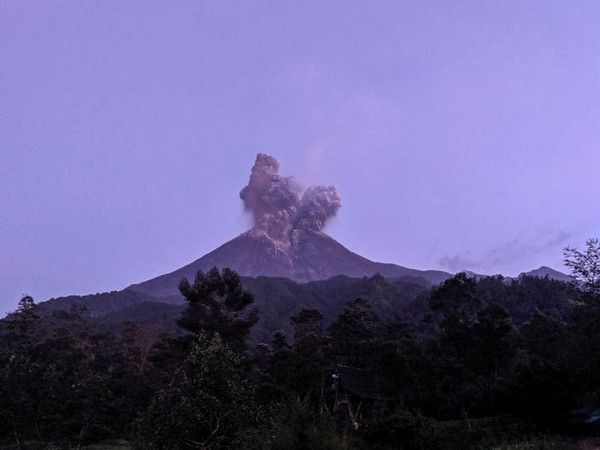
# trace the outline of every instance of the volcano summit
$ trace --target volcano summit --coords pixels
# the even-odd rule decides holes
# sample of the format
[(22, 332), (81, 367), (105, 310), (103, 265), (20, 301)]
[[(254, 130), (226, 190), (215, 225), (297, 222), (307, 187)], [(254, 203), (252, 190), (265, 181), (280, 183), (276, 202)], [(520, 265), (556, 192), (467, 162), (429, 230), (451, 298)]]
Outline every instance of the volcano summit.
[(176, 294), (179, 281), (184, 277), (191, 279), (198, 270), (207, 271), (214, 266), (221, 268), (228, 267), (236, 271), (241, 275), (253, 277), (262, 276), (287, 278), (300, 282), (305, 282), (325, 279), (338, 275), (353, 277), (371, 276), (377, 273), (389, 278), (420, 277), (431, 283), (439, 283), (450, 275), (440, 271), (421, 271), (390, 264), (373, 262), (349, 250), (321, 230), (329, 219), (334, 216), (342, 205), (335, 186), (311, 186), (304, 189), (292, 178), (279, 175), (279, 162), (272, 156), (259, 153), (252, 169), (248, 185), (241, 190), (240, 195), (245, 207), (253, 215), (254, 227), (188, 265), (173, 272), (127, 288), (160, 297)]

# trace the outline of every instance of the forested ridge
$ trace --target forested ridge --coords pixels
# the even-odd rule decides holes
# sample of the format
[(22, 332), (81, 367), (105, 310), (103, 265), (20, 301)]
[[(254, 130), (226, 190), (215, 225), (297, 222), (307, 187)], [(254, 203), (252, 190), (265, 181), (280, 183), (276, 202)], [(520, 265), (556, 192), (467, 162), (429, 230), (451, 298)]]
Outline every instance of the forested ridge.
[[(365, 295), (335, 287), (340, 280), (329, 280), (329, 291), (314, 292), (295, 309), (288, 305), (287, 328), (272, 333), (267, 340), (250, 339), (260, 317), (285, 314), (286, 309), (262, 311), (257, 308), (254, 295), (234, 271), (214, 268), (178, 285), (186, 303), (171, 331), (126, 320), (116, 327), (96, 321), (75, 304), (70, 310), (42, 310), (29, 295), (22, 298), (16, 311), (0, 323), (0, 443), (7, 448), (74, 448), (101, 442), (113, 447), (169, 449), (200, 448), (315, 449), (358, 448), (407, 449), (496, 448), (529, 438), (539, 448), (564, 448), (567, 436), (594, 432), (600, 398), (600, 312), (595, 279), (569, 284), (545, 278), (523, 277), (509, 281), (499, 276), (474, 279), (461, 272), (433, 289), (399, 283), (378, 276), (356, 281)], [(324, 298), (346, 296), (345, 306), (333, 316)], [(399, 305), (385, 304), (394, 289), (405, 290), (405, 300)]]

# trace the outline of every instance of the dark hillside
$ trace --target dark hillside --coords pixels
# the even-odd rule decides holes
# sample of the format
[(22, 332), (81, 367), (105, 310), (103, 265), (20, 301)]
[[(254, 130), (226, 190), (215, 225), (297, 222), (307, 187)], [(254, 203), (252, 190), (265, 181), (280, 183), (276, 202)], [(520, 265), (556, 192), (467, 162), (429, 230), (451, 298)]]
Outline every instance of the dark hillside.
[[(379, 274), (371, 277), (355, 278), (344, 276), (337, 276), (329, 279), (307, 283), (299, 283), (286, 278), (264, 277), (242, 277), (242, 285), (255, 295), (255, 305), (260, 309), (260, 320), (252, 332), (252, 342), (270, 342), (274, 333), (280, 331), (289, 337), (291, 333), (290, 317), (305, 308), (317, 308), (322, 311), (325, 323), (331, 323), (348, 302), (357, 298), (362, 298), (370, 301), (375, 312), (384, 317), (399, 313), (407, 304), (415, 299), (418, 293), (424, 290), (425, 286), (400, 280), (390, 281)], [(172, 332), (176, 329), (175, 322), (184, 307), (183, 297), (171, 296), (166, 303), (160, 298), (127, 289), (122, 291), (83, 296), (72, 296), (49, 300), (40, 304), (40, 310), (42, 314), (57, 310), (68, 310), (74, 307), (84, 308), (88, 317), (108, 328), (115, 330), (125, 321), (133, 321), (145, 327), (150, 327)]]
[(126, 290), (116, 291), (79, 296), (75, 295), (50, 299), (50, 300), (40, 303), (39, 309), (42, 314), (48, 312), (58, 310), (63, 310), (67, 311), (73, 308), (82, 309), (86, 311), (88, 316), (93, 318), (102, 317), (114, 313), (116, 313), (144, 302), (155, 301), (166, 302), (163, 298), (159, 299), (149, 294)]
[[(398, 317), (418, 329), (423, 329), (423, 319), (430, 309), (426, 299), (431, 286), (428, 281), (420, 277), (407, 276), (402, 278), (390, 279), (378, 274), (369, 277), (353, 278), (341, 275), (322, 280), (303, 283), (280, 277), (242, 277), (242, 285), (255, 295), (255, 305), (260, 309), (260, 318), (251, 335), (251, 343), (270, 342), (274, 333), (280, 331), (289, 338), (292, 328), (289, 318), (305, 308), (317, 308), (322, 312), (325, 324), (330, 324), (348, 302), (358, 298), (363, 298), (371, 303), (375, 312), (382, 318)], [(176, 292), (179, 279), (167, 297), (158, 297), (130, 289), (100, 294), (56, 298), (40, 304), (40, 312), (44, 315), (56, 310), (83, 309), (88, 317), (104, 327), (115, 330), (125, 321), (134, 321), (145, 327), (172, 332), (177, 330), (175, 323), (184, 307), (184, 298)], [(553, 279), (523, 276), (517, 279), (506, 279), (500, 276), (492, 277), (481, 277), (478, 282), (477, 295), (486, 304), (498, 304), (508, 311), (514, 323), (519, 325), (529, 320), (540, 310), (553, 317), (559, 318), (567, 314), (576, 298), (570, 285)]]

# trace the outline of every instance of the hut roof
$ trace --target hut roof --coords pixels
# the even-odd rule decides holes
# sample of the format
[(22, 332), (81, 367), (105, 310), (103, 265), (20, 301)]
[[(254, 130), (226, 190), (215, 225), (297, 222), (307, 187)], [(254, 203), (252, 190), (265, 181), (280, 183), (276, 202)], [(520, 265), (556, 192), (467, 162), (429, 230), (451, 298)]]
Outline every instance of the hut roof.
[(344, 389), (365, 399), (381, 399), (383, 396), (377, 384), (372, 370), (353, 367), (338, 364), (336, 367), (337, 373), (339, 376), (339, 382)]

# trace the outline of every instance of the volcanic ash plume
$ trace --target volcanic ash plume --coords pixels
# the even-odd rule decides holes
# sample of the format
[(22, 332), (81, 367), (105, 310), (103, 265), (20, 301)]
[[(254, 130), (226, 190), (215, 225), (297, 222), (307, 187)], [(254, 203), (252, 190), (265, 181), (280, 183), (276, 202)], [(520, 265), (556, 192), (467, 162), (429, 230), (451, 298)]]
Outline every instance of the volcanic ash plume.
[(341, 206), (341, 201), (334, 186), (312, 186), (307, 188), (303, 195), (300, 208), (296, 217), (295, 228), (316, 231), (321, 230), (329, 218), (333, 217)]
[(296, 228), (305, 230), (316, 231), (321, 230), (329, 218), (335, 215), (337, 211), (341, 206), (341, 202), (335, 187), (313, 186), (307, 188), (301, 198), (302, 188), (289, 177), (282, 177), (279, 173), (279, 164), (274, 157), (260, 153), (257, 157), (253, 167), (248, 185), (241, 190), (240, 195), (245, 204), (245, 208), (253, 213), (254, 223), (254, 228), (265, 231), (271, 238), (288, 242), (291, 231)]
[(248, 185), (241, 190), (240, 195), (245, 204), (246, 209), (252, 212), (254, 220), (254, 227), (266, 231), (268, 235), (275, 239), (284, 240), (286, 236), (291, 230), (291, 224), (300, 205), (299, 194), (302, 190), (290, 177), (283, 177), (278, 174), (279, 164), (274, 157), (263, 154), (258, 154), (252, 170)]

